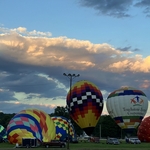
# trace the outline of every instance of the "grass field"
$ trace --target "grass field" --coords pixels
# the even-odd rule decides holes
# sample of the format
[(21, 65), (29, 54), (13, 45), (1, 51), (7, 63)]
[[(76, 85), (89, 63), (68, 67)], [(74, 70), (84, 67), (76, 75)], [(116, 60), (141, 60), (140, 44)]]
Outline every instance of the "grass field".
[[(70, 150), (150, 150), (150, 143), (133, 144), (127, 144), (124, 142), (123, 142), (119, 145), (109, 145), (107, 144), (103, 141), (99, 143), (78, 143), (76, 144), (70, 143)], [(0, 149), (7, 150), (11, 150), (15, 148), (15, 146), (16, 145), (12, 145), (8, 143), (0, 143)], [(66, 148), (50, 148), (39, 147), (35, 148), (31, 148), (31, 149), (38, 150), (43, 150), (47, 149), (56, 150), (66, 150)], [(18, 150), (23, 150), (28, 148), (16, 148)]]

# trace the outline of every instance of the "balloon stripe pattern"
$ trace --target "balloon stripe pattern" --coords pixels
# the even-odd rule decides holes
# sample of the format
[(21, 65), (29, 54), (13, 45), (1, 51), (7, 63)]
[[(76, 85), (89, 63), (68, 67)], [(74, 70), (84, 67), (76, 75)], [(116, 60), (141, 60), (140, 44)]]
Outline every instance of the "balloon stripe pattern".
[(69, 127), (68, 119), (64, 117), (60, 116), (54, 116), (52, 117), (51, 117), (54, 122), (56, 129), (56, 135), (55, 139), (63, 141), (67, 136), (68, 138), (68, 127), (69, 129), (69, 133), (71, 137), (72, 138), (73, 138), (75, 133), (73, 125), (72, 126), (71, 122)]
[(74, 84), (71, 88), (71, 95), (69, 90), (67, 97), (67, 106), (69, 110), (71, 118), (83, 129), (87, 129), (87, 134), (91, 134), (92, 131), (89, 131), (91, 130), (86, 128), (90, 128), (93, 130), (97, 123), (99, 119), (103, 109), (103, 97), (100, 91), (96, 85), (91, 82), (84, 80), (83, 80)]
[(38, 122), (33, 116), (25, 114), (20, 114), (16, 115), (13, 119), (14, 120), (11, 120), (7, 128), (8, 132), (9, 131), (8, 133), (18, 128), (18, 125), (20, 129), (24, 129), (24, 127), (27, 131), (32, 132), (33, 137), (37, 137), (38, 139), (42, 139), (42, 135), (41, 131), (42, 131)]
[(148, 100), (144, 92), (143, 92), (132, 87), (123, 87), (117, 90), (116, 90), (109, 95), (106, 102), (106, 106), (109, 114), (122, 129), (135, 129), (141, 122), (147, 111), (148, 107)]
[(123, 91), (121, 88), (121, 90), (117, 90), (111, 93), (108, 97), (109, 98), (117, 96), (131, 95), (141, 95), (146, 96), (145, 93), (141, 92), (143, 91), (137, 90), (133, 90), (133, 88), (129, 88), (129, 89)]
[(122, 117), (115, 117), (114, 119), (117, 124), (123, 129), (136, 127), (139, 125), (143, 118), (142, 116), (133, 116), (127, 117), (129, 116), (126, 116)]
[(23, 110), (14, 116), (10, 121), (7, 127), (7, 131), (8, 139), (10, 143), (15, 144), (16, 142), (20, 144), (22, 143), (22, 138), (27, 137), (35, 137), (40, 141), (48, 142), (55, 138), (56, 131), (55, 126), (50, 116), (43, 111), (35, 109), (26, 109), (28, 110)]

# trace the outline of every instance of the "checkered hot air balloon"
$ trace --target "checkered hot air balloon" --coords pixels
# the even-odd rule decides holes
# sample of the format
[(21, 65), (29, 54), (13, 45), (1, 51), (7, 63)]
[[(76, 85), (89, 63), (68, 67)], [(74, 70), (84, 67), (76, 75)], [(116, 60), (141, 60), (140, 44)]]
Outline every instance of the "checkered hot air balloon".
[(138, 128), (138, 132), (137, 133), (138, 137), (140, 140), (141, 141), (146, 142), (150, 142), (150, 116), (145, 118), (143, 119), (145, 120), (143, 120)]
[(68, 136), (68, 126), (69, 128), (69, 136), (70, 138), (74, 138), (75, 132), (73, 125), (70, 123), (69, 123), (67, 118), (60, 116), (54, 116), (52, 117), (51, 117), (54, 122), (54, 123), (56, 127), (56, 135), (55, 139), (62, 141), (64, 141)]
[(48, 142), (55, 138), (56, 131), (54, 123), (48, 114), (43, 111), (36, 109), (25, 109), (27, 110), (23, 110), (14, 116), (10, 121), (7, 127), (7, 135), (8, 139), (11, 144), (17, 144), (15, 143), (21, 144), (22, 142), (22, 138), (29, 137), (35, 137), (40, 141)]
[(148, 108), (148, 100), (145, 94), (140, 90), (136, 89), (132, 87), (123, 87), (117, 90), (116, 90), (109, 95), (106, 102), (106, 105), (108, 112), (110, 115), (121, 128), (126, 131), (127, 134), (129, 134), (138, 127), (146, 113)]
[(68, 110), (72, 119), (85, 131), (87, 135), (91, 135), (101, 115), (103, 108), (103, 97), (101, 92), (97, 86), (91, 82), (90, 81), (82, 80), (83, 81), (76, 82), (71, 88), (71, 94), (69, 90), (67, 97), (67, 104)]

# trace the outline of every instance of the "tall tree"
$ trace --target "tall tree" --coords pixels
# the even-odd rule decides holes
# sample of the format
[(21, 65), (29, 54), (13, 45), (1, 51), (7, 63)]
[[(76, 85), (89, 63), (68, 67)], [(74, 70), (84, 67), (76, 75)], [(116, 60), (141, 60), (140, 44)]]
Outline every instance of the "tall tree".
[(0, 125), (1, 125), (5, 128), (7, 128), (7, 126), (12, 118), (13, 118), (15, 114), (14, 113), (12, 114), (8, 114), (0, 113)]
[(120, 128), (115, 122), (109, 115), (105, 115), (101, 116), (94, 130), (93, 135), (96, 136), (100, 137), (100, 136), (104, 138), (107, 138), (108, 136), (111, 137), (115, 137), (120, 138), (121, 134), (121, 130)]
[(62, 116), (68, 118), (69, 118), (69, 115), (67, 110), (66, 107), (57, 106), (54, 111), (54, 113), (51, 113), (50, 116)]

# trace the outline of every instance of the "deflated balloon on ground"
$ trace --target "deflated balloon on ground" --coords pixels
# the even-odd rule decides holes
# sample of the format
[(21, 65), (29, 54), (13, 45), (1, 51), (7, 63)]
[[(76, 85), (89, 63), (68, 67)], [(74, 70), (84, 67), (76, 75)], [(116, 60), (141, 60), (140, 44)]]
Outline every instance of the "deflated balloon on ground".
[(1, 124), (0, 127), (0, 137), (4, 139), (7, 139), (7, 135), (6, 130)]

